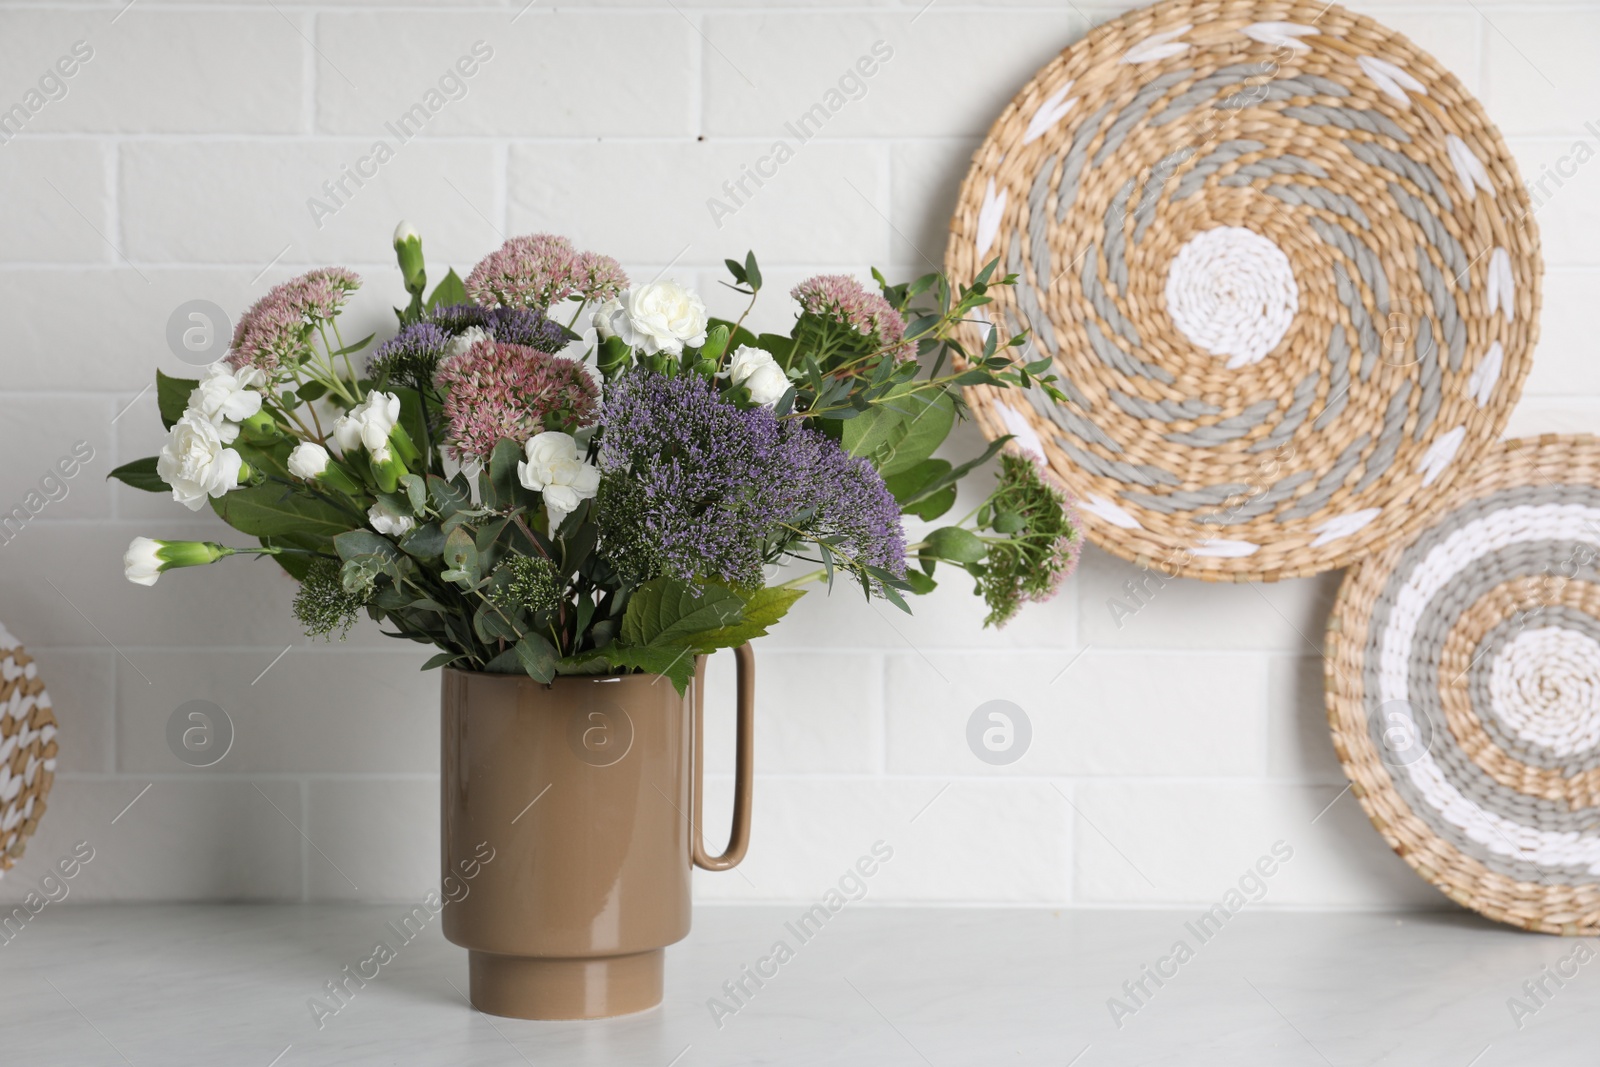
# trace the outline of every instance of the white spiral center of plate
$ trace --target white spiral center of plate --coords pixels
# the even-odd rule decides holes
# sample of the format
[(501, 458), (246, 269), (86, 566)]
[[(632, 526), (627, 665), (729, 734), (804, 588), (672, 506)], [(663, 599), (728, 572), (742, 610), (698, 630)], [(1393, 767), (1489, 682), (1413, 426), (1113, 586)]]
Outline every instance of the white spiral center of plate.
[(1293, 321), (1298, 308), (1298, 287), (1288, 258), (1275, 243), (1248, 229), (1224, 225), (1195, 235), (1180, 250), (1170, 264), (1165, 291), (1168, 315), (1191, 343), (1211, 354), (1227, 358), (1229, 369), (1257, 363), (1277, 346)]
[(1521, 632), (1498, 652), (1491, 667), (1489, 683), (1493, 713), (1521, 739), (1563, 755), (1589, 750), (1600, 741), (1600, 643), (1583, 633), (1557, 626)]

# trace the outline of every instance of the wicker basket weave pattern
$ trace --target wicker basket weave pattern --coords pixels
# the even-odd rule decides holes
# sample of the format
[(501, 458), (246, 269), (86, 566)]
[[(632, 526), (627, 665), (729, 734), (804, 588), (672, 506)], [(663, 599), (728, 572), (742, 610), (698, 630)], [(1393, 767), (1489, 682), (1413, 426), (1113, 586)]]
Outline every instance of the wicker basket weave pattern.
[(1537, 334), (1541, 265), (1527, 197), (1505, 145), (1477, 102), (1433, 58), (1371, 20), (1321, 3), (1172, 1), (1134, 12), (1095, 29), (1042, 70), (1005, 109), (976, 155), (953, 220), (946, 262), (955, 280), (968, 280), (994, 257), (1019, 283), (997, 289), (985, 323), (968, 324), (971, 343), (990, 327), (1008, 337), (1025, 330), (1054, 362), (1068, 400), (976, 388), (970, 396), (981, 426), (1041, 453), (1082, 500), (1089, 537), (1123, 558), (1178, 574), (1225, 580), (1298, 576), (1341, 566), (1418, 529), (1500, 433), (1519, 392)]
[(1600, 929), (1600, 438), (1553, 436), (1499, 446), (1476, 466), (1471, 482), (1415, 541), (1379, 552), (1347, 575), (1330, 621), (1327, 648), (1328, 715), (1336, 750), (1365, 810), (1388, 843), (1424, 877), (1459, 902), (1503, 922), (1546, 932), (1593, 933)]
[(57, 727), (51, 703), (34, 661), (10, 633), (0, 626), (0, 876), (20, 858), (46, 808), (46, 799), (54, 779), (58, 746), (56, 739)]

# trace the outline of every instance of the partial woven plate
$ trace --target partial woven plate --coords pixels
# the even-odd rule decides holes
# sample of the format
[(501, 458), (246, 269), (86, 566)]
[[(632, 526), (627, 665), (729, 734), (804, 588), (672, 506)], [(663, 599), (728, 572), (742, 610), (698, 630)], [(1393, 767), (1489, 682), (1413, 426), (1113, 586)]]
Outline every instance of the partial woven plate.
[[(982, 428), (1039, 452), (1082, 501), (1087, 536), (1114, 555), (1166, 573), (1221, 580), (1276, 579), (1336, 569), (1421, 529), (1501, 432), (1520, 391), (1536, 338), (1542, 266), (1529, 200), (1500, 134), (1457, 79), (1403, 36), (1335, 4), (1180, 1), (1131, 12), (1094, 30), (1043, 69), (1005, 109), (976, 155), (961, 193), (946, 257), (953, 278), (967, 282), (994, 257), (1020, 284), (998, 290), (986, 316), (1004, 339), (1031, 328), (1037, 352), (1052, 356), (1070, 402), (1059, 406), (1042, 393), (974, 389), (970, 398)], [(972, 322), (964, 339), (975, 346), (989, 327)]]
[(11, 868), (22, 855), (46, 808), (46, 800), (53, 783), (58, 747), (56, 739), (57, 727), (50, 700), (33, 659), (5, 628), (0, 625), (0, 875)]
[(1363, 808), (1384, 838), (1421, 876), (1461, 904), (1501, 922), (1541, 932), (1585, 935), (1600, 932), (1600, 437), (1553, 436), (1506, 442), (1483, 458), (1447, 508), (1407, 543), (1390, 547), (1348, 572), (1330, 619), (1326, 645), (1328, 715), (1335, 748)]

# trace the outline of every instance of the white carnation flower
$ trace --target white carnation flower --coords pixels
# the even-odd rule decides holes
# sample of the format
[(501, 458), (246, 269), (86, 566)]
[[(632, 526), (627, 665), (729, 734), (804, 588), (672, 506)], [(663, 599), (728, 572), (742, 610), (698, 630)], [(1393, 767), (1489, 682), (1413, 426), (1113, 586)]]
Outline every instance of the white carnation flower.
[(369, 522), (375, 531), (383, 534), (396, 537), (403, 536), (416, 525), (413, 517), (396, 512), (380, 501), (369, 508), (368, 515)]
[(314, 480), (324, 472), (330, 460), (329, 454), (325, 448), (313, 442), (303, 442), (292, 451), (287, 460), (287, 468), (293, 476), (306, 480)]
[(237, 424), (257, 414), (262, 408), (262, 396), (258, 389), (266, 382), (266, 375), (255, 366), (235, 369), (224, 363), (211, 364), (206, 374), (189, 396), (187, 410), (198, 414), (216, 426), (224, 443), (232, 443), (240, 431)]
[(776, 403), (787, 391), (790, 383), (783, 369), (771, 354), (762, 349), (742, 345), (733, 353), (728, 372), (732, 384), (746, 386), (754, 403), (770, 406)]
[(374, 461), (381, 463), (390, 459), (389, 437), (400, 417), (401, 404), (397, 394), (373, 391), (358, 405), (335, 422), (332, 436), (346, 455), (358, 447), (365, 446)]
[(525, 445), (526, 460), (518, 463), (519, 482), (528, 489), (541, 492), (549, 514), (552, 532), (584, 500), (593, 498), (597, 493), (601, 478), (600, 469), (580, 459), (576, 441), (571, 435), (557, 431), (547, 431), (534, 436)]
[(691, 347), (704, 345), (707, 332), (708, 314), (704, 304), (694, 291), (669, 280), (633, 287), (623, 292), (619, 298), (605, 302), (595, 313), (595, 321), (602, 337), (617, 336), (630, 346), (646, 354), (662, 352), (680, 355), (686, 345)]
[(445, 359), (453, 359), (463, 355), (475, 344), (480, 341), (492, 340), (490, 333), (480, 326), (471, 326), (451, 339), (447, 347)]
[(220, 497), (237, 486), (243, 463), (239, 452), (226, 447), (218, 428), (197, 411), (189, 411), (174, 424), (157, 459), (157, 474), (172, 489), (174, 499), (194, 511), (201, 510), (208, 497)]

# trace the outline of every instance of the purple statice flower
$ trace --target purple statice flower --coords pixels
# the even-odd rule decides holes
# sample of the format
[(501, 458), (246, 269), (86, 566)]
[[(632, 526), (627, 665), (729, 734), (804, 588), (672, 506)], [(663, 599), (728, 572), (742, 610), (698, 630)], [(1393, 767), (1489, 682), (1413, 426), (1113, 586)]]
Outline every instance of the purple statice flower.
[(448, 423), (452, 454), (460, 461), (487, 462), (500, 438), (524, 442), (543, 429), (570, 432), (594, 423), (600, 391), (581, 363), (518, 345), (480, 339), (461, 355), (450, 359), (438, 373), (436, 382), (445, 396), (443, 410)]
[(904, 542), (896, 504), (868, 462), (851, 458), (826, 436), (779, 419), (769, 407), (742, 409), (723, 400), (713, 384), (697, 376), (671, 378), (644, 372), (627, 375), (608, 388), (597, 464), (606, 474), (597, 504), (603, 554), (627, 581), (642, 581), (662, 574), (690, 582), (712, 579), (752, 589), (763, 584), (762, 567), (777, 545), (798, 539), (835, 538), (833, 549), (840, 564), (878, 567), (902, 576)]
[(478, 327), (487, 331), (492, 329), (496, 318), (496, 310), (471, 303), (464, 303), (437, 307), (426, 314), (425, 321), (434, 324), (452, 336), (472, 327)]
[(899, 507), (871, 462), (864, 457), (852, 456), (831, 438), (796, 421), (783, 422), (784, 437), (782, 477), (791, 495), (804, 509), (808, 517), (800, 524), (810, 538), (836, 539), (829, 545), (837, 558), (858, 566), (871, 566), (903, 578), (905, 571), (905, 543)]
[(568, 336), (562, 326), (548, 318), (542, 312), (520, 309), (500, 309), (492, 313), (496, 316), (492, 328), (493, 338), (503, 343), (524, 346), (548, 353), (559, 353), (568, 343)]
[(915, 345), (904, 340), (905, 321), (883, 296), (869, 291), (858, 279), (845, 275), (818, 275), (801, 282), (791, 291), (791, 295), (800, 305), (804, 313), (840, 324), (862, 337), (869, 351), (884, 350), (898, 361), (908, 360), (915, 355)]
[(254, 366), (270, 374), (284, 361), (298, 359), (305, 351), (311, 327), (337, 317), (351, 293), (360, 287), (360, 277), (342, 266), (316, 269), (274, 287), (242, 316), (235, 329), (228, 359), (235, 368)]
[(430, 322), (418, 322), (405, 327), (394, 337), (380, 345), (372, 352), (368, 364), (369, 373), (374, 380), (395, 381), (417, 387), (419, 383), (430, 384), (441, 360), (448, 350), (451, 337), (443, 328)]
[(568, 338), (563, 328), (539, 311), (516, 308), (492, 308), (471, 304), (458, 304), (438, 308), (428, 313), (425, 321), (436, 325), (450, 336), (456, 336), (472, 328), (480, 329), (500, 342), (534, 348), (547, 353), (557, 353), (567, 345)]

